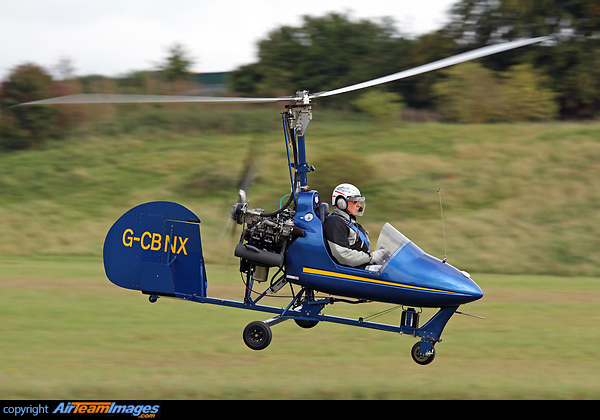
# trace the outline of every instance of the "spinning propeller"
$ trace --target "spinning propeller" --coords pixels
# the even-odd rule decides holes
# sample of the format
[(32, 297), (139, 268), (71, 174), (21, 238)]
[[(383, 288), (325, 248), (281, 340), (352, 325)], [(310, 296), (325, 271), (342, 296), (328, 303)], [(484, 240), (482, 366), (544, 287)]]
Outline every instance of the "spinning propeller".
[(104, 103), (182, 103), (188, 102), (215, 103), (254, 103), (292, 101), (304, 105), (308, 105), (312, 99), (326, 97), (370, 87), (410, 77), (502, 52), (551, 39), (551, 37), (546, 36), (514, 41), (487, 46), (396, 73), (368, 81), (337, 89), (311, 94), (307, 91), (298, 91), (296, 96), (284, 97), (262, 98), (219, 97), (161, 95), (109, 94), (78, 94), (24, 103), (20, 105), (65, 104)]
[(226, 235), (229, 230), (230, 240), (229, 248), (232, 248), (233, 241), (236, 231), (236, 226), (233, 215), (234, 211), (238, 204), (242, 204), (247, 203), (247, 195), (251, 186), (254, 182), (257, 169), (255, 161), (255, 155), (252, 146), (248, 150), (248, 154), (246, 160), (242, 178), (239, 186), (238, 195), (238, 199), (231, 210), (231, 214), (221, 231), (217, 249), (220, 249)]

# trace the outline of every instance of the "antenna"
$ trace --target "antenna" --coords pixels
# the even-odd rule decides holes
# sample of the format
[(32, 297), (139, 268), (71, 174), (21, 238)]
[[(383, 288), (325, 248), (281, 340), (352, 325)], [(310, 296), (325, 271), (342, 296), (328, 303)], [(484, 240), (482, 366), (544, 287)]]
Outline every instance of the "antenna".
[(443, 236), (444, 248), (444, 258), (442, 262), (446, 264), (447, 257), (446, 242), (445, 227), (443, 213), (442, 199), (441, 192), (441, 188), (438, 188), (437, 191), (439, 195), (440, 207), (442, 223)]

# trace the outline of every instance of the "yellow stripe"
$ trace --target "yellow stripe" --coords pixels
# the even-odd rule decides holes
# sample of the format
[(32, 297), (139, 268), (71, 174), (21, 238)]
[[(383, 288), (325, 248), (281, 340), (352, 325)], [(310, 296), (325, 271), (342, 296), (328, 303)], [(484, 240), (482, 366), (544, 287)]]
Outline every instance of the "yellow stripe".
[(315, 269), (311, 268), (303, 267), (303, 272), (309, 274), (314, 274), (332, 277), (361, 281), (404, 288), (436, 292), (455, 294), (461, 294), (461, 293), (443, 290), (420, 287), (401, 284), (386, 281), (367, 278), (339, 273)]

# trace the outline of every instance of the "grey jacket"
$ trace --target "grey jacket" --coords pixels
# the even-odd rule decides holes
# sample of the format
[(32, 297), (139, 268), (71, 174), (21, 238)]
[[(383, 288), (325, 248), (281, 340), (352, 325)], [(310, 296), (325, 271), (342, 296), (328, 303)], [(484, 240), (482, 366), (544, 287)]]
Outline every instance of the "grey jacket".
[(363, 267), (370, 263), (371, 259), (371, 255), (368, 251), (368, 244), (364, 243), (356, 232), (347, 225), (345, 221), (350, 221), (358, 227), (365, 235), (368, 239), (368, 232), (364, 230), (360, 224), (356, 223), (355, 218), (343, 211), (336, 208), (331, 216), (325, 220), (324, 231), (328, 247), (333, 258), (340, 264), (355, 267)]

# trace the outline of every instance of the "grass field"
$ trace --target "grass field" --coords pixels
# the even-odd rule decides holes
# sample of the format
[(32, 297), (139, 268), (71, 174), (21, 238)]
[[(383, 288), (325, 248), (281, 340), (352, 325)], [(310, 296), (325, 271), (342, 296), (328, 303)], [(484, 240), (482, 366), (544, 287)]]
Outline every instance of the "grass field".
[[(269, 314), (163, 299), (152, 306), (142, 294), (115, 287), (106, 279), (102, 265), (102, 244), (110, 225), (128, 209), (145, 201), (164, 200), (179, 202), (199, 215), (210, 296), (241, 300), (243, 291), (229, 237), (218, 245), (246, 163), (254, 162), (257, 177), (249, 192), (250, 206), (274, 210), (290, 187), (278, 108), (146, 107), (139, 112), (130, 107), (86, 107), (102, 121), (81, 127), (61, 140), (48, 141), (38, 149), (0, 154), (0, 398), (9, 399), (269, 399), (373, 399), (432, 398), (597, 399), (600, 395), (600, 363), (596, 353), (600, 343), (600, 164), (600, 125), (596, 122), (472, 125), (430, 123), (375, 125), (361, 116), (316, 109), (307, 137), (309, 163), (318, 167), (308, 181), (326, 200), (333, 187), (342, 181), (356, 183), (367, 198), (367, 209), (361, 223), (376, 237), (384, 222), (390, 222), (428, 253), (441, 258), (444, 254), (437, 188), (442, 190), (448, 262), (471, 273), (484, 292), (484, 298), (460, 310), (484, 316), (485, 321), (455, 314), (444, 331), (435, 362), (425, 367), (414, 364), (409, 353), (415, 338), (327, 323), (305, 331), (289, 321), (273, 327), (273, 343), (263, 352), (250, 351), (240, 337), (247, 322), (269, 318)], [(335, 304), (326, 314), (364, 318), (388, 307), (380, 304), (357, 305)], [(395, 311), (374, 321), (399, 324), (400, 311)], [(275, 299), (271, 306), (284, 306), (287, 301)], [(432, 314), (425, 310), (421, 323)]]
[[(388, 221), (427, 252), (439, 257), (444, 255), (438, 189), (442, 192), (449, 258), (455, 265), (469, 271), (518, 274), (522, 273), (600, 276), (600, 164), (600, 123), (499, 124), (495, 125), (407, 124), (377, 126), (355, 115), (342, 116), (318, 110), (307, 133), (308, 161), (317, 168), (308, 181), (326, 200), (335, 185), (344, 181), (356, 183), (367, 198), (367, 210), (361, 222), (374, 235)], [(261, 109), (259, 113), (237, 113), (230, 132), (166, 130), (148, 125), (163, 113), (139, 122), (139, 127), (110, 134), (112, 125), (49, 143), (37, 150), (0, 154), (0, 255), (63, 255), (100, 256), (104, 237), (111, 224), (128, 209), (145, 201), (162, 200), (179, 202), (194, 211), (201, 220), (205, 256), (211, 263), (224, 263), (231, 253), (222, 249), (216, 253), (221, 232), (233, 203), (247, 162), (255, 163), (256, 179), (249, 192), (250, 205), (272, 211), (289, 190), (289, 175), (278, 110)], [(193, 127), (194, 119), (180, 124)], [(222, 111), (221, 118), (232, 116)]]
[[(600, 283), (597, 278), (518, 275), (473, 275), (485, 292), (484, 298), (460, 310), (485, 316), (485, 320), (456, 315), (449, 322), (437, 347), (436, 360), (428, 367), (414, 364), (408, 351), (417, 340), (412, 337), (325, 323), (304, 331), (291, 321), (273, 327), (273, 343), (261, 353), (246, 348), (240, 335), (248, 321), (269, 319), (270, 315), (163, 298), (151, 305), (143, 294), (115, 287), (105, 278), (101, 259), (84, 257), (28, 258), (0, 258), (2, 277), (0, 363), (0, 397), (4, 399), (358, 399), (597, 399), (600, 394), (600, 362), (598, 358), (600, 311)], [(241, 300), (243, 291), (236, 264), (207, 266), (209, 296)], [(367, 316), (388, 307), (380, 304), (354, 305), (335, 304), (326, 313), (350, 317)], [(401, 313), (397, 310), (375, 321), (397, 324)], [(287, 300), (272, 299), (271, 306), (282, 306)], [(427, 309), (422, 316), (432, 315)]]

